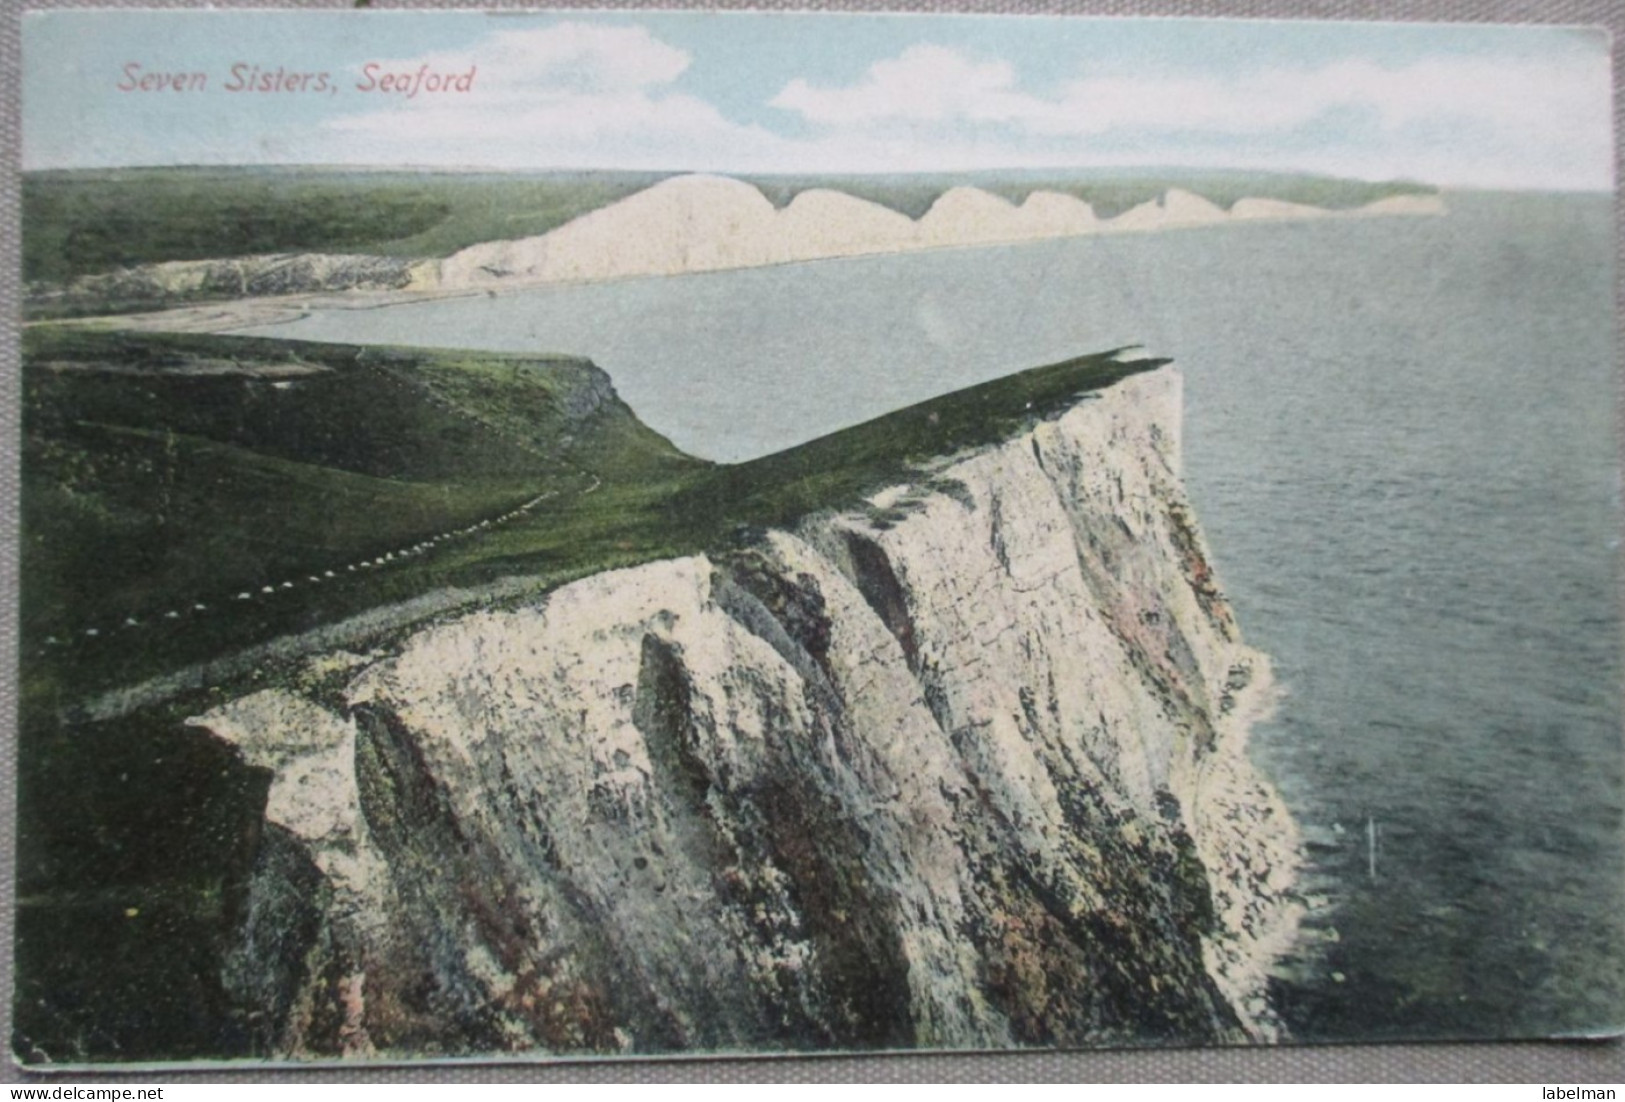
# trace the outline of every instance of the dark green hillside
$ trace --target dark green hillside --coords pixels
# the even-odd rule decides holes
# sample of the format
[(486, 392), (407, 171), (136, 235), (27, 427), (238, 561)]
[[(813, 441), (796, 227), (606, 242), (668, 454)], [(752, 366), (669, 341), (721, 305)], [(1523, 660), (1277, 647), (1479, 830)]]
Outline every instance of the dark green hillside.
[(636, 172), (475, 173), (315, 168), (167, 168), (33, 172), (24, 175), (22, 194), (24, 280), (60, 282), (81, 275), (144, 263), (288, 252), (346, 252), (401, 257), (442, 257), (475, 242), (540, 234), (576, 216), (638, 191), (668, 174)]
[[(585, 440), (612, 428), (595, 420), (611, 414), (626, 422), (631, 413), (616, 402), (607, 376), (578, 358), (369, 348), (243, 337), (133, 333), (42, 325), (26, 331), (26, 425), (49, 434), (62, 425), (85, 422), (197, 437), (277, 457), (381, 477), (420, 481), (526, 477), (571, 466)], [(645, 431), (639, 441), (615, 439), (653, 457), (671, 450)]]
[[(636, 420), (598, 369), (571, 359), (372, 349), (208, 336), (151, 336), (36, 327), (26, 331), (24, 352), (23, 627), (35, 659), (82, 689), (123, 680), (322, 618), (325, 606), (351, 610), (393, 596), (393, 586), (357, 580), (346, 567), (485, 520), (541, 495), (572, 497), (600, 481), (690, 470), (697, 466)], [(282, 601), (260, 601), (268, 584)]]
[(468, 416), (434, 403), (415, 366), (401, 358), (350, 350), (313, 352), (289, 346), (270, 348), (252, 342), (96, 334), (87, 341), (82, 333), (42, 333), (30, 330), (24, 423), (30, 432), (54, 437), (75, 426), (108, 426), (221, 444), (266, 456), (379, 477), (421, 481), (527, 475), (550, 466), (512, 442), (484, 431)]

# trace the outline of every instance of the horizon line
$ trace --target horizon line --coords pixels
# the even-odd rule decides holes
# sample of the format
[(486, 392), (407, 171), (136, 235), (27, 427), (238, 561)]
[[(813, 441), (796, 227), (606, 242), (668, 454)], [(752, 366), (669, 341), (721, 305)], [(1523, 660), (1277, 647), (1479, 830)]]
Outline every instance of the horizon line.
[(1152, 162), (1116, 165), (1008, 165), (970, 168), (956, 167), (908, 169), (775, 169), (761, 170), (718, 168), (530, 165), (522, 166), (288, 161), (284, 162), (195, 162), (80, 165), (22, 166), (21, 173), (195, 170), (281, 170), (443, 173), (448, 174), (483, 173), (507, 175), (538, 174), (708, 175), (730, 177), (914, 177), (956, 175), (983, 175), (1003, 173), (1120, 174), (1139, 172), (1180, 172), (1209, 175), (1239, 175), (1316, 178), (1329, 181), (1371, 184), (1405, 184), (1422, 187), (1462, 189), (1408, 176), (1372, 177), (1341, 175), (1308, 169), (1223, 166)]
[(1598, 186), (1575, 185), (1563, 186), (1466, 183), (1444, 184), (1409, 176), (1375, 177), (1345, 176), (1307, 169), (1214, 166), (1154, 162), (1119, 165), (1013, 165), (993, 167), (878, 170), (745, 170), (698, 168), (638, 168), (599, 166), (519, 166), (312, 162), (221, 162), (197, 163), (47, 166), (21, 167), (21, 174), (189, 171), (287, 171), (470, 175), (481, 174), (515, 176), (613, 174), (633, 176), (663, 176), (706, 175), (740, 179), (757, 178), (868, 179), (1017, 174), (1098, 175), (1173, 172), (1212, 176), (1295, 177), (1375, 186), (1402, 185), (1440, 192), (1464, 192), (1611, 195), (1618, 189), (1616, 180)]

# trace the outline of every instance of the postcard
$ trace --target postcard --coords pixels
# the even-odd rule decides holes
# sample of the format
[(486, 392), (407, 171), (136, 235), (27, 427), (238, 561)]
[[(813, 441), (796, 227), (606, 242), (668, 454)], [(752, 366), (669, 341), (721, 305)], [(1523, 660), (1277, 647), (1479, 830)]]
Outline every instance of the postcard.
[(1612, 90), (1607, 33), (1582, 27), (790, 13), (57, 10), (24, 18), (21, 644), (13, 1057), (25, 1067), (579, 1058), (1606, 1036), (1625, 1028), (1625, 756), (1622, 752)]

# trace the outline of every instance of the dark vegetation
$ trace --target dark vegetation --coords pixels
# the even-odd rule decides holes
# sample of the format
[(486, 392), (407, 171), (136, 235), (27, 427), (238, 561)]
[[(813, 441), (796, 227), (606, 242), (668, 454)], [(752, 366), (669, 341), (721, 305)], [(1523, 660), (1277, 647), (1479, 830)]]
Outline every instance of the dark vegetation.
[[(22, 612), (15, 1050), (24, 1061), (161, 1060), (265, 1054), (252, 1010), (232, 1001), (220, 979), (258, 838), (268, 776), (182, 725), (185, 718), (250, 690), (302, 677), (297, 655), (255, 663), (234, 676), (107, 719), (74, 718), (97, 693), (432, 591), (527, 575), (542, 588), (609, 568), (704, 550), (736, 555), (761, 527), (788, 524), (814, 510), (850, 506), (930, 459), (1006, 437), (1157, 361), (1118, 364), (1107, 354), (1044, 367), (898, 411), (777, 455), (722, 468), (686, 457), (640, 423), (593, 366), (566, 358), (341, 346), (235, 337), (146, 335), (39, 325), (25, 333)], [(381, 567), (308, 583), (308, 575), (497, 514), (551, 492), (534, 511)], [(301, 584), (244, 601), (235, 593), (286, 578)], [(357, 645), (389, 645), (388, 634)]]
[(1118, 363), (1107, 353), (1033, 369), (924, 402), (781, 452), (740, 464), (710, 468), (685, 481), (666, 506), (674, 524), (715, 533), (736, 531), (742, 526), (783, 526), (821, 508), (854, 505), (867, 493), (910, 477), (911, 470), (926, 460), (1005, 439), (1040, 421), (1058, 416), (1088, 394), (1168, 361), (1146, 360)]
[[(148, 335), (36, 326), (24, 334), (22, 627), (37, 664), (73, 694), (131, 680), (330, 616), (397, 598), (433, 579), (405, 564), (358, 577), (345, 567), (495, 516), (543, 493), (574, 496), (598, 481), (632, 481), (698, 466), (636, 420), (598, 369), (574, 359), (368, 348), (208, 336)], [(261, 599), (267, 584), (280, 600)]]

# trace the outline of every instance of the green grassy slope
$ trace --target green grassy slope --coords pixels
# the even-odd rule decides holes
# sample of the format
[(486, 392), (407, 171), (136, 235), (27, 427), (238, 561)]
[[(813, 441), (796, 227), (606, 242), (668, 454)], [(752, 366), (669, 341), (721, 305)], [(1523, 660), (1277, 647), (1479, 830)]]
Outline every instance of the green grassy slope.
[[(537, 496), (570, 497), (601, 481), (692, 470), (698, 466), (636, 420), (595, 367), (572, 359), (357, 348), (229, 337), (140, 335), (38, 326), (24, 334), (22, 624), (32, 660), (24, 669), (77, 692), (127, 679), (398, 596), (398, 581), (355, 577), (352, 565), (491, 518)], [(269, 584), (279, 601), (261, 600)]]
[(24, 279), (54, 281), (140, 263), (303, 251), (348, 252), (404, 257), (441, 257), (475, 242), (540, 234), (576, 216), (647, 187), (667, 173), (565, 172), (534, 174), (478, 174), (389, 170), (222, 168), (155, 168), (33, 172), (23, 176), (22, 205)]
[(789, 524), (816, 510), (852, 506), (930, 458), (999, 439), (1159, 360), (1122, 364), (1103, 354), (1039, 368), (928, 401), (753, 462), (719, 467), (683, 456), (614, 397), (607, 376), (581, 361), (465, 352), (380, 349), (219, 336), (141, 335), (35, 326), (25, 337), (22, 615), (25, 695), (63, 707), (98, 692), (439, 589), (526, 575), (545, 585), (650, 559), (727, 546), (738, 530)]
[(607, 474), (593, 492), (566, 496), (475, 541), (453, 546), (418, 573), (395, 574), (403, 583), (471, 586), (518, 574), (556, 584), (601, 571), (679, 555), (702, 552), (727, 553), (761, 527), (790, 526), (809, 514), (824, 510), (860, 507), (866, 495), (913, 477), (912, 471), (938, 457), (1001, 439), (1069, 408), (1083, 396), (1167, 361), (1114, 362), (1106, 353), (1031, 370), (896, 411), (782, 452), (738, 465), (675, 467), (619, 479)]
[(669, 506), (674, 523), (704, 524), (719, 532), (738, 525), (784, 526), (818, 509), (856, 505), (866, 494), (908, 478), (910, 470), (931, 459), (1002, 440), (1069, 409), (1086, 395), (1169, 361), (1151, 359), (1120, 363), (1108, 352), (1037, 368), (932, 399), (790, 449), (741, 464), (713, 468), (697, 474), (675, 495)]

